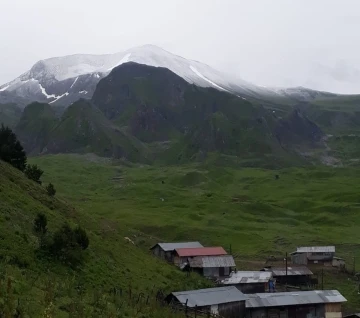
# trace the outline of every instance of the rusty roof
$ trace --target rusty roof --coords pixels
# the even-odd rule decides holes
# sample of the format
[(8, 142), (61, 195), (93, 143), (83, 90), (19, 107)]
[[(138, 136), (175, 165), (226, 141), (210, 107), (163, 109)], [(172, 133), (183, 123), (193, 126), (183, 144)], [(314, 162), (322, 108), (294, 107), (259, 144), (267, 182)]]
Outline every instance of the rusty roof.
[[(288, 267), (287, 270), (287, 275), (290, 276), (296, 276), (309, 275), (313, 275), (313, 273), (305, 266), (300, 266), (296, 267)], [(267, 268), (263, 270), (272, 272), (274, 277), (279, 276), (286, 276), (286, 268), (284, 267), (270, 267), (272, 268)]]
[(220, 255), (216, 256), (199, 256), (192, 258), (189, 259), (189, 264), (191, 268), (207, 268), (228, 267), (235, 267), (235, 262), (232, 256), (230, 255)]
[(204, 247), (198, 242), (176, 242), (172, 243), (158, 243), (154, 245), (151, 249), (155, 248), (157, 245), (160, 246), (161, 249), (165, 251), (172, 251), (179, 248), (199, 248)]
[(227, 252), (221, 247), (201, 247), (199, 248), (176, 248), (176, 250), (177, 254), (181, 257), (186, 257), (205, 256), (223, 255), (227, 255)]
[(272, 277), (272, 272), (260, 271), (238, 271), (236, 272), (231, 272), (230, 276), (221, 281), (221, 283), (225, 285), (237, 284), (241, 284), (262, 283), (267, 283)]
[(284, 292), (274, 293), (263, 293), (247, 295), (249, 300), (246, 300), (246, 308), (272, 307), (285, 306), (302, 305), (311, 304), (334, 303), (340, 303), (348, 301), (336, 290), (317, 290), (313, 291)]
[(177, 298), (178, 301), (183, 304), (187, 303), (187, 307), (193, 307), (197, 306), (199, 307), (208, 306), (225, 303), (244, 301), (248, 298), (234, 286), (229, 286), (227, 287), (222, 287), (194, 290), (177, 292), (173, 292), (172, 295)]

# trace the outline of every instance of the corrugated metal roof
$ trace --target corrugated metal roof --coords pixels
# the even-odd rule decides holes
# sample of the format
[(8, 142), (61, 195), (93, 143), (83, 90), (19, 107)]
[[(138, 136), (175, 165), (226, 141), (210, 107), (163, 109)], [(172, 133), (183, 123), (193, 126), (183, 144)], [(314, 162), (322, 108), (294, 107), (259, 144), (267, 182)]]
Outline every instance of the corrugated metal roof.
[(302, 253), (335, 253), (335, 246), (314, 246), (312, 247), (297, 247), (297, 251), (295, 252)]
[(177, 243), (158, 243), (151, 248), (152, 250), (155, 246), (159, 245), (164, 251), (172, 251), (179, 248), (200, 248), (204, 246), (198, 242), (179, 242)]
[(236, 272), (232, 272), (229, 277), (221, 281), (221, 283), (226, 285), (235, 284), (240, 284), (261, 283), (267, 283), (272, 277), (272, 272), (256, 271), (238, 271)]
[(224, 255), (220, 256), (200, 256), (188, 259), (191, 268), (206, 268), (227, 267), (235, 267), (235, 262), (232, 256), (230, 255)]
[(273, 307), (281, 306), (302, 305), (310, 304), (333, 303), (340, 303), (348, 301), (336, 290), (322, 290), (320, 291), (316, 290), (314, 291), (285, 292), (275, 293), (262, 293), (258, 294), (246, 295), (250, 298), (246, 302), (246, 308)]
[(181, 257), (186, 257), (205, 256), (224, 255), (228, 254), (227, 253), (222, 247), (201, 247), (199, 248), (176, 248), (176, 250), (177, 254)]
[(172, 294), (180, 303), (185, 304), (187, 300), (187, 307), (192, 307), (199, 306), (197, 307), (208, 306), (226, 303), (243, 301), (248, 298), (234, 286), (229, 286), (227, 287), (223, 287), (194, 290), (189, 291), (173, 292)]
[[(297, 267), (288, 267), (287, 270), (287, 275), (290, 276), (313, 275), (313, 273), (306, 267), (304, 266), (301, 266)], [(279, 276), (286, 276), (286, 268), (284, 267), (271, 267), (273, 268), (268, 268), (263, 270), (272, 272), (274, 277)]]

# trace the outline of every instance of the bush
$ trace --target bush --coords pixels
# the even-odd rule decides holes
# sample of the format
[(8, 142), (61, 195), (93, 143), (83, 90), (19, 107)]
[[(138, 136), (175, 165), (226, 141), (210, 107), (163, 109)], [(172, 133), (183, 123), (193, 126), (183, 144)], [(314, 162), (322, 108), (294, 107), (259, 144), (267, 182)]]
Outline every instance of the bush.
[(45, 235), (47, 231), (47, 220), (46, 216), (42, 213), (38, 213), (37, 216), (34, 221), (34, 231), (37, 233)]
[(56, 190), (52, 183), (49, 183), (47, 187), (46, 186), (46, 190), (48, 194), (48, 195), (52, 197), (55, 196), (56, 192)]
[(89, 240), (86, 231), (80, 227), (77, 227), (74, 231), (67, 222), (59, 230), (54, 233), (53, 238), (51, 245), (49, 249), (52, 254), (60, 260), (68, 263), (75, 266), (82, 262), (82, 255), (81, 251), (86, 249), (89, 245)]
[(39, 166), (36, 165), (27, 165), (25, 170), (24, 172), (25, 174), (29, 179), (34, 181), (40, 184), (42, 183), (40, 179), (44, 171), (37, 167)]
[(79, 246), (84, 250), (89, 246), (89, 239), (85, 230), (82, 228), (78, 226), (74, 231), (76, 238), (76, 240)]
[(26, 166), (27, 157), (25, 152), (22, 146), (18, 140), (16, 136), (10, 128), (1, 125), (0, 130), (0, 159), (10, 164), (19, 170), (24, 171)]

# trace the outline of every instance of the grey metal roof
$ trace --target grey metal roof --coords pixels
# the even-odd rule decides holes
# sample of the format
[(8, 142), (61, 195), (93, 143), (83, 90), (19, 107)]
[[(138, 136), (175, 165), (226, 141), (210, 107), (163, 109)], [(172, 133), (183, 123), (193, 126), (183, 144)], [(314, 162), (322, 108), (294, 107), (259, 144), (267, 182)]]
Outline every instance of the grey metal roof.
[(310, 304), (333, 303), (340, 303), (348, 301), (336, 290), (316, 290), (314, 291), (285, 292), (273, 293), (261, 293), (257, 294), (247, 295), (249, 298), (246, 302), (246, 308), (273, 307), (282, 306), (303, 305)]
[(165, 251), (172, 251), (179, 248), (200, 248), (204, 246), (201, 243), (197, 242), (177, 242), (175, 243), (158, 243), (151, 248), (151, 249), (158, 245)]
[(208, 306), (226, 303), (243, 301), (248, 298), (234, 286), (228, 286), (226, 287), (221, 287), (204, 289), (178, 292), (173, 292), (172, 295), (177, 298), (178, 301), (183, 304), (187, 303), (187, 307), (192, 307), (199, 306), (197, 307)]
[(312, 247), (297, 247), (296, 253), (335, 253), (335, 246), (314, 246)]
[[(309, 275), (313, 275), (313, 274), (307, 267), (303, 266), (298, 266), (300, 267), (288, 267), (287, 270), (287, 275), (290, 276), (296, 276)], [(277, 276), (286, 276), (286, 268), (284, 267), (273, 267), (265, 270), (268, 271), (272, 272), (274, 277)]]
[(230, 255), (222, 255), (220, 256), (199, 256), (191, 258), (190, 257), (188, 261), (191, 268), (207, 268), (226, 267), (235, 267), (235, 263), (234, 258)]
[(236, 272), (232, 272), (229, 277), (221, 281), (221, 283), (227, 285), (236, 284), (240, 284), (261, 283), (266, 283), (273, 277), (272, 272), (256, 271), (238, 271)]

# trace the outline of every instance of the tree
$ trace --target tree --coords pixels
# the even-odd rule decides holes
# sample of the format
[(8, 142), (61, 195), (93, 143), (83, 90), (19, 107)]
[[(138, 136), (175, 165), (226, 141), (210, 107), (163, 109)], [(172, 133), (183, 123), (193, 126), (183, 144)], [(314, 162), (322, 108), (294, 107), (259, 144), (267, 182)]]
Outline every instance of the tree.
[(74, 231), (76, 239), (77, 242), (80, 247), (84, 250), (89, 246), (89, 239), (85, 230), (79, 226), (78, 226)]
[(56, 192), (56, 190), (53, 184), (51, 183), (49, 183), (46, 188), (48, 195), (52, 197), (55, 196)]
[(27, 165), (25, 170), (24, 172), (25, 174), (29, 179), (34, 181), (40, 184), (42, 183), (40, 179), (44, 171), (40, 169), (37, 165)]
[(86, 249), (89, 244), (89, 240), (86, 231), (80, 227), (75, 228), (77, 229), (72, 229), (68, 223), (65, 223), (61, 228), (54, 233), (52, 243), (50, 247), (50, 250), (53, 255), (59, 259), (68, 263), (73, 266), (80, 264), (83, 260), (81, 251)]
[(35, 232), (45, 235), (47, 231), (47, 219), (46, 215), (42, 213), (38, 213), (37, 216), (34, 221), (34, 228)]
[(6, 127), (2, 124), (0, 128), (0, 159), (10, 164), (19, 170), (24, 171), (26, 167), (26, 163), (27, 159), (26, 154), (21, 144), (18, 140), (16, 136), (10, 128)]

